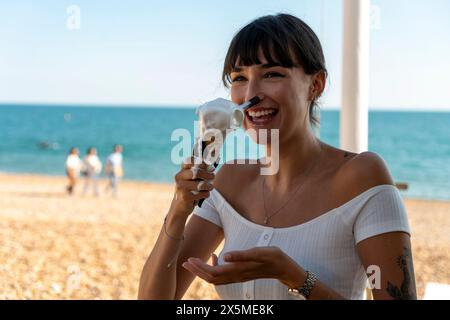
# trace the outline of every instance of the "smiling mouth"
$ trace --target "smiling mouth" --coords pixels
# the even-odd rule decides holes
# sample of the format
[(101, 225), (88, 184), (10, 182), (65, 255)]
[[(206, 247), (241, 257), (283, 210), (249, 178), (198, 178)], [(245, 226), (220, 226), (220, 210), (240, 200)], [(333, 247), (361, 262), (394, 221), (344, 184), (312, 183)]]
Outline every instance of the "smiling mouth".
[(255, 107), (257, 108), (251, 108), (245, 112), (246, 115), (252, 124), (259, 125), (266, 125), (273, 120), (278, 113), (278, 110), (273, 108), (259, 108)]

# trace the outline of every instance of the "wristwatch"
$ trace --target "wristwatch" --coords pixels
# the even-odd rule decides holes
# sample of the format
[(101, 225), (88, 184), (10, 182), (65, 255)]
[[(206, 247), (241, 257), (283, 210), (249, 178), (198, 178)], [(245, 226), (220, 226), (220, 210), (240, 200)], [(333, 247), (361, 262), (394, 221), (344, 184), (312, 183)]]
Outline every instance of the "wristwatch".
[(303, 300), (307, 300), (311, 294), (313, 288), (317, 280), (317, 278), (315, 274), (309, 271), (306, 271), (307, 277), (306, 275), (306, 279), (304, 283), (301, 287), (297, 288), (288, 288), (288, 294), (298, 299)]

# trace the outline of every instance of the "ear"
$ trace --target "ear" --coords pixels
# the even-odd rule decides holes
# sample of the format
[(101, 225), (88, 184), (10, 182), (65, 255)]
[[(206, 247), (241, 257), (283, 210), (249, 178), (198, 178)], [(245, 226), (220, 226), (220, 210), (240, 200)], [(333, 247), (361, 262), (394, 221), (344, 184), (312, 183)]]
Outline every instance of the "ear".
[(318, 72), (312, 76), (309, 95), (310, 101), (311, 101), (315, 100), (321, 96), (325, 88), (326, 84), (326, 75), (324, 71), (320, 71)]

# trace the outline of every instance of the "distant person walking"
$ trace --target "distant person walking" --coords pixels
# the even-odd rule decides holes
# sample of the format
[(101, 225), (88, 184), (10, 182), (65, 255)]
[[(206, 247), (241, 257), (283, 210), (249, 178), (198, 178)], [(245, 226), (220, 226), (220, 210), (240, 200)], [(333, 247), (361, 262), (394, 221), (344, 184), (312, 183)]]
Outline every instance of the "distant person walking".
[(73, 147), (74, 148), (71, 148), (68, 156), (67, 156), (65, 164), (66, 172), (69, 182), (67, 187), (66, 188), (66, 189), (69, 194), (73, 194), (77, 180), (79, 176), (82, 165), (81, 159), (79, 157), (79, 151), (77, 148)]
[(92, 184), (94, 195), (99, 196), (98, 185), (98, 175), (102, 169), (102, 164), (98, 157), (96, 148), (90, 147), (88, 150), (86, 155), (83, 160), (83, 174), (85, 178), (85, 182), (83, 191), (83, 195), (86, 194), (90, 186)]
[(123, 176), (124, 172), (123, 171), (123, 158), (122, 154), (123, 150), (122, 146), (116, 144), (113, 148), (113, 153), (109, 155), (106, 161), (105, 168), (105, 172), (109, 180), (109, 182), (107, 186), (107, 190), (111, 190), (113, 195), (117, 197), (118, 189), (118, 185), (119, 181)]

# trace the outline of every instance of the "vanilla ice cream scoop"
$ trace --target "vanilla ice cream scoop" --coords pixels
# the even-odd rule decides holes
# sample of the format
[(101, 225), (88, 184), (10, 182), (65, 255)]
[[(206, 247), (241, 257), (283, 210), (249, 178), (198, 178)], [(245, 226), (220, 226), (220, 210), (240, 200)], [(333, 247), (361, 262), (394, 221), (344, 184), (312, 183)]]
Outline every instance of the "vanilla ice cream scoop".
[(245, 116), (244, 111), (248, 108), (259, 103), (264, 97), (255, 96), (255, 97), (241, 105), (236, 105), (231, 101), (221, 98), (208, 102), (198, 107), (196, 113), (199, 117), (200, 125), (200, 135), (203, 135), (206, 130), (211, 129), (215, 129), (219, 130), (224, 134), (223, 139), (225, 139), (226, 131), (228, 129), (236, 129), (242, 126)]
[(216, 129), (222, 132), (223, 136), (223, 139), (225, 139), (226, 130), (231, 128), (233, 112), (236, 107), (234, 103), (228, 100), (221, 98), (219, 98), (212, 101), (206, 103), (197, 108), (196, 114), (199, 116), (200, 128), (199, 133), (202, 137), (206, 130), (211, 129)]

